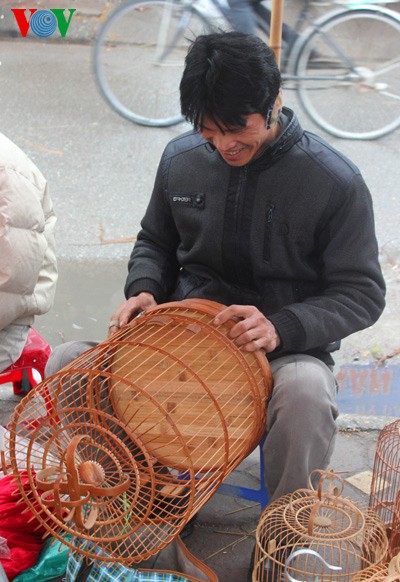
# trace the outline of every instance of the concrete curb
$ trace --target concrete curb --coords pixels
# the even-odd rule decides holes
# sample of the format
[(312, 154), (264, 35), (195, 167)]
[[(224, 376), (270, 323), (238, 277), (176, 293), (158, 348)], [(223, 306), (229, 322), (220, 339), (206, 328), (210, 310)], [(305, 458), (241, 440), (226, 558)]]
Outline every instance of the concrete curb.
[(360, 415), (354, 414), (340, 414), (337, 421), (339, 430), (344, 432), (349, 431), (380, 431), (387, 425), (397, 420), (397, 417)]

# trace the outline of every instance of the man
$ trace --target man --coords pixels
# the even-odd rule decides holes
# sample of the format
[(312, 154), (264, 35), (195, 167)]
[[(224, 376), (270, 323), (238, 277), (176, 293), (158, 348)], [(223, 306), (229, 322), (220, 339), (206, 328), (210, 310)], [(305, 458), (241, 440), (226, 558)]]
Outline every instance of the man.
[[(310, 471), (328, 466), (336, 434), (336, 389), (331, 352), (337, 348), (340, 339), (375, 322), (384, 308), (384, 283), (378, 261), (371, 197), (357, 167), (317, 136), (303, 131), (293, 111), (282, 107), (281, 78), (272, 51), (256, 36), (232, 32), (199, 36), (190, 47), (180, 87), (182, 111), (195, 129), (169, 142), (161, 159), (151, 199), (130, 259), (125, 294), (127, 299), (110, 319), (110, 334), (128, 324), (140, 312), (167, 301), (195, 297), (218, 301), (227, 306), (214, 320), (217, 326), (232, 318), (231, 339), (244, 351), (265, 350), (274, 376), (273, 394), (268, 406), (265, 453), (267, 490), (271, 500), (306, 485)], [(49, 367), (50, 374), (76, 356), (86, 345), (65, 345)]]
[(34, 316), (47, 312), (53, 304), (57, 278), (57, 266), (55, 254), (54, 233), (56, 218), (48, 190), (47, 182), (39, 170), (17, 145), (0, 133), (0, 372), (7, 368), (17, 360), (23, 351)]
[[(229, 17), (235, 30), (249, 34), (259, 34), (258, 26), (261, 22), (261, 27), (264, 32), (269, 35), (271, 22), (271, 10), (260, 0), (228, 0), (230, 11)], [(283, 51), (286, 56), (299, 36), (295, 30), (285, 23), (282, 23), (282, 39)]]

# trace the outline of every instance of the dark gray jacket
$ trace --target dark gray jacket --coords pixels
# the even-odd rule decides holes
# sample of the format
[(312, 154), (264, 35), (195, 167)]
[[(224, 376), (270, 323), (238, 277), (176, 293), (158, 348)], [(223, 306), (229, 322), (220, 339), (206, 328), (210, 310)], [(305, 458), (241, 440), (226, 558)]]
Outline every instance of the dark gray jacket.
[(243, 167), (231, 167), (195, 132), (190, 132), (171, 141), (166, 148), (160, 163), (152, 196), (130, 259), (125, 292), (127, 298), (144, 291), (152, 292), (158, 303), (190, 297), (205, 298), (227, 304), (251, 304), (259, 308), (274, 324), (281, 338), (281, 346), (272, 354), (268, 354), (269, 359), (288, 353), (299, 352), (314, 355), (329, 364), (333, 362), (329, 352), (338, 347), (338, 340), (373, 323), (383, 311), (385, 287), (379, 264), (371, 196), (357, 167), (317, 136), (302, 130), (294, 113), (284, 108), (284, 126), (279, 136), (258, 159)]

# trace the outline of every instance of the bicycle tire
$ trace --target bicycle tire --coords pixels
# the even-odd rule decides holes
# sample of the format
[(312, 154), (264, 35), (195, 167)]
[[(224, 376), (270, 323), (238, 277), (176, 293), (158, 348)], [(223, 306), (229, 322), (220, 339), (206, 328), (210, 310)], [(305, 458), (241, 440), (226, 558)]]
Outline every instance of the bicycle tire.
[(188, 3), (165, 0), (135, 0), (119, 6), (114, 10), (99, 31), (94, 48), (94, 71), (98, 86), (103, 96), (113, 109), (123, 117), (140, 125), (156, 127), (165, 127), (177, 124), (184, 120), (180, 112), (179, 83), (183, 72), (185, 55), (192, 39), (197, 35), (208, 31), (211, 25), (207, 19)]
[(302, 36), (294, 48), (291, 58), (298, 97), (303, 109), (316, 124), (328, 133), (336, 137), (355, 140), (370, 140), (382, 137), (396, 130), (400, 125), (400, 17), (393, 11), (374, 6), (341, 10), (323, 17), (315, 22)]

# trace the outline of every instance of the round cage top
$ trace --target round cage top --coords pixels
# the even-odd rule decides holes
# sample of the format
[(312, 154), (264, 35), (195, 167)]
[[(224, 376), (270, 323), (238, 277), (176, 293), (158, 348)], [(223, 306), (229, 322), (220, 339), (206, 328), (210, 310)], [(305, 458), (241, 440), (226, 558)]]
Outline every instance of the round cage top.
[[(362, 511), (353, 501), (341, 496), (343, 481), (331, 472), (318, 471), (321, 475), (317, 491), (312, 488), (310, 478), (310, 489), (300, 489), (269, 504), (264, 511), (256, 531), (256, 549), (253, 581), (267, 581), (266, 572), (271, 576), (271, 580), (292, 580), (305, 582), (324, 581), (350, 582), (354, 574), (367, 567), (380, 562), (386, 556), (388, 541), (383, 524), (371, 510)], [(340, 489), (335, 486), (335, 481), (340, 484)]]
[[(129, 565), (146, 559), (170, 543), (191, 517), (216, 491), (221, 483), (257, 445), (264, 434), (267, 401), (272, 389), (272, 375), (264, 353), (243, 353), (228, 337), (233, 321), (215, 328), (212, 321), (223, 306), (212, 302), (187, 300), (163, 305), (143, 313), (128, 326), (83, 354), (66, 367), (28, 393), (16, 409), (10, 425), (9, 446), (10, 463), (24, 500), (48, 532), (85, 555), (106, 561), (118, 561)], [(29, 482), (30, 493), (26, 495), (19, 476), (22, 468)]]

